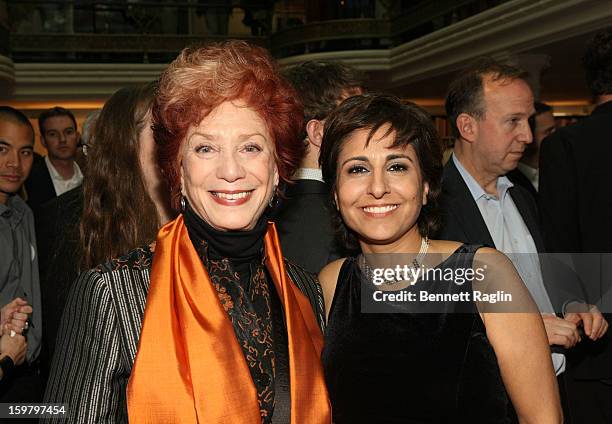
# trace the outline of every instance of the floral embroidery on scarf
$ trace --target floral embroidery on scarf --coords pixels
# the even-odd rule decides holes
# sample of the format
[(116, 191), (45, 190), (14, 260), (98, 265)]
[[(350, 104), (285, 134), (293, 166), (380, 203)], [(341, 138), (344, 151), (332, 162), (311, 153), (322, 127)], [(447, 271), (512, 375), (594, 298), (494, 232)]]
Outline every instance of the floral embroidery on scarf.
[(246, 291), (240, 281), (238, 273), (233, 271), (228, 259), (214, 260), (207, 258), (205, 242), (197, 251), (209, 274), (222, 306), (228, 314), (257, 390), (262, 424), (271, 424), (275, 395), (274, 389), (275, 369), (275, 354), (274, 349), (271, 305), (269, 287), (263, 263), (251, 264), (251, 274)]

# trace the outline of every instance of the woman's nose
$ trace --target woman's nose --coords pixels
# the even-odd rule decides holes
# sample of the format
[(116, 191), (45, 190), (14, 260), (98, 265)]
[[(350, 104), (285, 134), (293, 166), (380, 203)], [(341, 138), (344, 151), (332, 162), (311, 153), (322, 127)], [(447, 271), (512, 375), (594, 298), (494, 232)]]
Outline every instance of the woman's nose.
[(384, 172), (375, 170), (372, 174), (370, 180), (368, 189), (370, 194), (377, 199), (382, 198), (384, 195), (389, 193), (387, 181)]
[(221, 179), (225, 180), (229, 182), (233, 182), (239, 179), (244, 178), (245, 172), (243, 167), (238, 157), (236, 152), (228, 152), (225, 154), (221, 155), (221, 163), (218, 164), (217, 171), (217, 177)]

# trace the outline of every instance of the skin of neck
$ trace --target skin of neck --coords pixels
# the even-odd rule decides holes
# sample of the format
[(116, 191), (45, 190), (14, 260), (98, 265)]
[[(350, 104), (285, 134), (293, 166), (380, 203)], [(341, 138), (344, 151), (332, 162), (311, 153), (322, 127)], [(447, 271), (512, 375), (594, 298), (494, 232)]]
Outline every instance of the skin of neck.
[(310, 142), (308, 145), (306, 154), (302, 161), (301, 160), (300, 168), (307, 168), (318, 169), (319, 165), (318, 161), (319, 161), (320, 148)]
[(159, 221), (160, 227), (164, 225), (169, 222), (172, 218), (172, 214), (171, 214), (169, 205), (166, 205), (164, 201), (160, 199), (152, 199), (154, 203)]
[(596, 101), (596, 105), (600, 105), (607, 102), (612, 101), (612, 94), (605, 94), (597, 96)]
[(494, 175), (486, 171), (483, 165), (473, 153), (470, 147), (471, 145), (466, 141), (456, 140), (454, 150), (454, 154), (468, 172), (484, 190), (486, 192), (497, 197), (497, 181), (498, 175)]
[(74, 173), (74, 159), (60, 159), (48, 157), (53, 166), (64, 179), (69, 179), (73, 177)]
[(167, 186), (163, 182), (152, 187), (148, 187), (145, 185), (148, 194), (155, 207), (160, 227), (164, 225), (172, 219), (173, 215), (172, 210), (168, 201), (166, 193), (168, 192)]
[(376, 244), (364, 239), (360, 239), (359, 242), (361, 249), (364, 254), (393, 253), (416, 253), (420, 251), (422, 238), (420, 234), (416, 221), (413, 226), (402, 236), (396, 240), (390, 243)]
[(319, 169), (319, 162), (320, 148), (322, 141), (325, 119), (321, 120), (312, 119), (307, 122), (305, 127), (306, 133), (306, 138), (304, 141), (307, 146), (305, 155), (300, 165), (301, 168)]

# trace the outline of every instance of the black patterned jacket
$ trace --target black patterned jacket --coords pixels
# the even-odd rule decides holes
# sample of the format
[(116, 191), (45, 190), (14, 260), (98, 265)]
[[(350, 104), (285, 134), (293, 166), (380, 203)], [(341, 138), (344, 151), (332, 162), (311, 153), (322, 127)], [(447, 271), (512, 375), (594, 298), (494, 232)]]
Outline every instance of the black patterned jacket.
[[(128, 254), (82, 274), (74, 285), (69, 295), (59, 331), (49, 379), (44, 398), (45, 402), (68, 403), (69, 420), (41, 420), (41, 422), (80, 423), (86, 424), (105, 423), (127, 423), (126, 388), (136, 354), (149, 285), (153, 253), (149, 247), (135, 249)], [(318, 322), (322, 329), (324, 325), (324, 306), (321, 288), (315, 276), (308, 273), (292, 263), (285, 261), (287, 271), (291, 279), (310, 300)]]

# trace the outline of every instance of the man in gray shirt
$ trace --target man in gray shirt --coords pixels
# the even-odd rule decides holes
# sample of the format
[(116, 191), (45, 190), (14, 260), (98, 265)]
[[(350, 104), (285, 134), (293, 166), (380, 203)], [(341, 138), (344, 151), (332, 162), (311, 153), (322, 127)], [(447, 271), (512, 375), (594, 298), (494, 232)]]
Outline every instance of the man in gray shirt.
[(42, 332), (40, 291), (33, 215), (26, 203), (17, 195), (30, 171), (33, 159), (34, 131), (28, 119), (21, 112), (3, 105), (0, 109), (0, 305), (7, 305), (14, 299), (19, 297), (26, 300), (32, 307), (33, 311), (29, 319), (26, 338), (28, 346), (26, 358), (27, 362), (16, 368), (10, 379), (0, 381), (0, 402), (40, 402), (42, 387), (37, 362), (41, 347)]
[[(557, 315), (572, 298), (559, 295), (560, 281), (549, 281), (546, 287), (538, 253), (545, 252), (543, 240), (540, 231), (535, 200), (524, 188), (514, 185), (505, 175), (516, 167), (527, 145), (533, 141), (528, 119), (534, 114), (533, 95), (522, 70), (488, 59), (483, 59), (464, 72), (451, 84), (446, 100), (446, 109), (455, 138), (454, 152), (445, 166), (442, 185), (443, 191), (441, 202), (444, 216), (440, 238), (494, 247), (508, 256), (530, 292), (541, 313), (549, 343), (553, 350), (552, 359), (556, 374), (561, 376), (567, 367), (563, 348), (570, 349), (582, 340), (578, 328), (583, 327), (586, 336), (593, 341), (600, 339), (607, 331), (608, 323), (597, 309), (584, 304), (574, 312)], [(567, 411), (567, 400), (564, 395), (564, 378), (558, 379), (562, 389), (562, 404)]]

